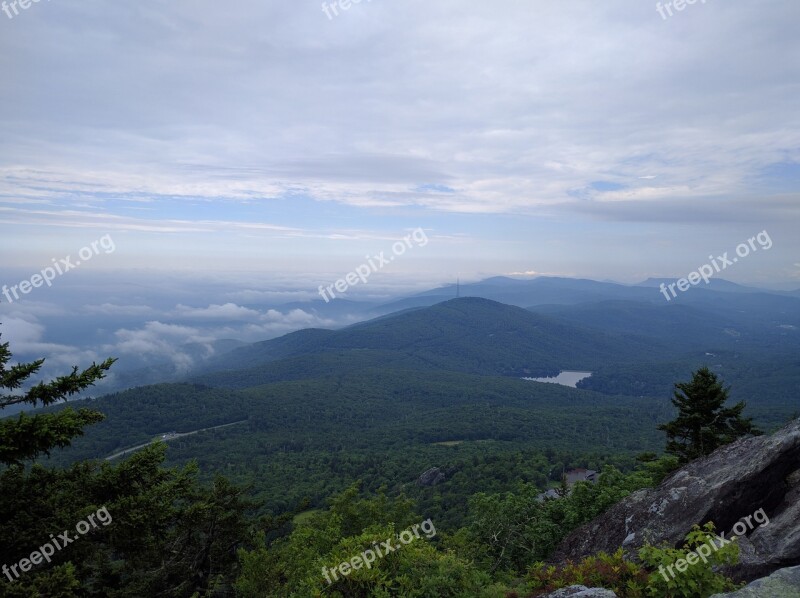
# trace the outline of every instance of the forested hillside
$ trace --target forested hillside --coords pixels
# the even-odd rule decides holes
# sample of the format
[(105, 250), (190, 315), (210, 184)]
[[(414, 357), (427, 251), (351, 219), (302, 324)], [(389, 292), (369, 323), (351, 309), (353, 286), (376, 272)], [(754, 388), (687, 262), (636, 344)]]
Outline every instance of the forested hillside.
[[(732, 370), (744, 362), (743, 352), (763, 350), (758, 334), (731, 345), (725, 330), (738, 324), (728, 317), (704, 319), (702, 311), (682, 306), (663, 308), (618, 302), (541, 309), (549, 316), (479, 298), (462, 298), (336, 330), (307, 330), (236, 350), (217, 359), (211, 371), (186, 382), (147, 386), (44, 410), (56, 416), (76, 408), (95, 410), (106, 415), (66, 448), (38, 461), (45, 466), (76, 467), (87, 460), (112, 458), (104, 467), (124, 466), (163, 450), (166, 465), (197, 464), (197, 483), (213, 484), (220, 473), (242, 490), (275, 551), (261, 552), (251, 538), (244, 545), (257, 547), (241, 562), (243, 595), (254, 595), (250, 584), (262, 582), (283, 589), (319, 584), (303, 570), (284, 579), (280, 571), (301, 530), (340, 525), (329, 518), (343, 507), (342, 520), (354, 533), (367, 521), (346, 523), (357, 503), (372, 511), (381, 503), (400, 510), (395, 518), (375, 515), (371, 525), (401, 525), (414, 512), (435, 521), (439, 536), (432, 541), (439, 551), (452, 546), (463, 560), (454, 562), (472, 586), (492, 594), (506, 578), (492, 571), (521, 572), (536, 558), (544, 558), (570, 529), (606, 508), (633, 489), (655, 483), (670, 467), (667, 461), (654, 460), (665, 444), (658, 426), (672, 417), (671, 388), (661, 380), (681, 380), (710, 356), (702, 348), (721, 346), (713, 360)], [(497, 549), (490, 540), (498, 525), (509, 525), (530, 508), (541, 523), (527, 532), (533, 548)], [(785, 388), (778, 383), (752, 401), (751, 413), (766, 427), (785, 422), (791, 404), (781, 398)], [(541, 503), (541, 493), (557, 487), (564, 497), (562, 475), (575, 469), (603, 471), (602, 483), (555, 502)], [(524, 380), (522, 376), (554, 374), (568, 366), (594, 372), (576, 388)], [(774, 364), (746, 361), (754, 377), (765, 377), (790, 364), (777, 353)], [(441, 554), (424, 551), (412, 558), (439, 559)], [(653, 338), (668, 329), (672, 331), (664, 343)], [(304, 546), (304, 560), (318, 558)], [(152, 440), (164, 448), (145, 448)], [(345, 542), (349, 531), (336, 531)]]
[[(682, 306), (657, 307), (616, 302), (560, 308), (557, 316), (544, 316), (484, 299), (465, 298), (382, 318), (338, 331), (309, 330), (235, 350), (217, 361), (217, 367), (235, 363), (240, 367), (196, 376), (191, 384), (158, 385), (114, 394), (91, 403), (109, 416), (55, 459), (59, 461), (105, 457), (168, 432), (184, 433), (245, 420), (240, 426), (205, 432), (169, 441), (169, 460), (179, 464), (197, 458), (203, 472), (223, 472), (238, 482), (252, 484), (264, 512), (294, 511), (302, 505), (320, 506), (330, 494), (362, 479), (370, 491), (385, 485), (394, 494), (404, 491), (434, 504), (444, 494), (448, 506), (483, 488), (507, 489), (520, 479), (534, 482), (543, 490), (558, 481), (563, 470), (579, 466), (597, 469), (609, 461), (628, 468), (637, 453), (659, 450), (662, 438), (655, 425), (669, 418), (671, 385), (710, 358), (697, 348), (718, 346), (721, 328), (731, 325), (729, 318), (703, 320), (704, 311)], [(729, 349), (712, 358), (739, 383), (733, 398), (747, 398), (750, 412), (769, 429), (784, 423), (796, 407), (786, 396), (793, 383), (789, 360), (760, 365)], [(547, 374), (573, 368), (595, 372), (575, 389), (519, 379), (522, 375)], [(421, 473), (435, 466), (447, 472), (447, 483), (424, 491), (414, 484)], [(768, 392), (754, 393), (758, 377), (773, 376), (780, 367), (786, 383), (768, 384)], [(510, 472), (521, 454), (534, 456), (539, 465), (523, 474)], [(643, 352), (641, 345), (657, 346), (656, 334), (669, 330), (674, 344)], [(464, 509), (440, 508), (437, 514), (456, 525)], [(578, 318), (589, 313), (592, 329)], [(686, 330), (684, 343), (676, 341), (680, 329)]]

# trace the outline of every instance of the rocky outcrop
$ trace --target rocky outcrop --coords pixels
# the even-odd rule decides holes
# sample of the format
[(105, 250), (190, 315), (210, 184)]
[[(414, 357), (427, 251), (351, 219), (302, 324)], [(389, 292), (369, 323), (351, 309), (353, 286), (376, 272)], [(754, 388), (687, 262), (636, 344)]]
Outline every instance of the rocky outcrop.
[(759, 579), (751, 583), (747, 586), (735, 592), (722, 594), (715, 594), (710, 598), (797, 598), (800, 594), (800, 567), (780, 569), (766, 578)]
[[(752, 582), (745, 587), (731, 593), (715, 594), (709, 598), (798, 598), (800, 594), (800, 566), (790, 568), (780, 569), (769, 576)], [(575, 585), (555, 591), (541, 598), (617, 598), (616, 593), (608, 589), (596, 588), (590, 588), (580, 585)]]
[(610, 590), (599, 588), (590, 588), (580, 585), (576, 585), (560, 589), (544, 596), (541, 598), (617, 598), (617, 594)]
[(713, 521), (717, 530), (729, 538), (733, 526), (762, 508), (769, 520), (766, 525), (751, 524), (740, 540), (741, 563), (727, 573), (735, 579), (748, 581), (767, 575), (780, 568), (800, 564), (800, 418), (772, 435), (741, 439), (687, 465), (674, 473), (656, 488), (635, 492), (599, 517), (574, 531), (562, 541), (551, 560), (561, 562), (567, 559), (577, 560), (601, 551), (612, 552), (622, 545), (629, 557), (635, 558), (638, 548), (647, 543), (680, 546), (693, 525)]
[(424, 487), (434, 486), (444, 481), (446, 477), (444, 473), (437, 467), (433, 467), (420, 475), (417, 481), (417, 484)]

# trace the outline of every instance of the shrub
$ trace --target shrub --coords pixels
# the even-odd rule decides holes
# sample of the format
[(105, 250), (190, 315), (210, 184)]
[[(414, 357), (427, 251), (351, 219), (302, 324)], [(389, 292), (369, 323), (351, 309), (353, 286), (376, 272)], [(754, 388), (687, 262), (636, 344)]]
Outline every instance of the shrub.
[[(705, 598), (713, 594), (737, 589), (736, 585), (728, 578), (713, 570), (713, 566), (738, 564), (739, 546), (733, 540), (718, 548), (720, 542), (714, 534), (714, 525), (710, 521), (702, 528), (695, 525), (686, 537), (685, 545), (680, 549), (647, 545), (639, 550), (639, 557), (646, 565), (657, 570), (651, 573), (648, 585), (648, 596), (663, 598)], [(697, 562), (693, 564), (687, 561), (685, 570), (681, 573), (673, 568), (674, 577), (668, 569), (682, 559), (686, 561), (687, 554), (695, 552), (703, 544), (711, 547), (710, 554), (705, 558), (694, 558)]]
[(530, 583), (529, 587), (534, 591), (528, 597), (542, 596), (555, 590), (573, 585), (584, 585), (590, 587), (601, 587), (613, 590), (621, 598), (641, 598), (645, 596), (649, 573), (641, 566), (624, 560), (622, 548), (610, 555), (602, 552), (595, 556), (588, 557), (577, 563), (569, 561), (563, 566), (556, 566), (537, 563), (529, 573)]

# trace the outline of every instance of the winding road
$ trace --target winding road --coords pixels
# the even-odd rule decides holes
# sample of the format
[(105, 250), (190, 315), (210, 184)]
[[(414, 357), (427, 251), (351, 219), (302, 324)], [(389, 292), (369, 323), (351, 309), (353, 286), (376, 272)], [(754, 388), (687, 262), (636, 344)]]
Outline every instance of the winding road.
[(218, 429), (235, 425), (246, 423), (249, 420), (242, 420), (240, 421), (221, 425), (207, 428), (199, 429), (194, 431), (172, 435), (165, 438), (161, 437), (168, 433), (160, 433), (158, 437), (146, 443), (129, 448), (106, 457), (105, 460), (112, 460), (116, 458), (135, 451), (145, 447), (156, 442), (168, 442), (183, 437), (199, 433), (200, 432)]

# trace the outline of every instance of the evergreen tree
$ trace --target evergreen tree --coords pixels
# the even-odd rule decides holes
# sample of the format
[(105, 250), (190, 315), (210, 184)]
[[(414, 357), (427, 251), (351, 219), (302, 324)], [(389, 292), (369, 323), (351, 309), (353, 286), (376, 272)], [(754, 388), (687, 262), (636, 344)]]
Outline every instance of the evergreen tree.
[[(92, 409), (66, 407), (56, 412), (0, 419), (0, 563), (9, 566), (0, 577), (0, 597), (31, 598), (35, 596), (72, 597), (135, 598), (142, 596), (201, 597), (228, 593), (238, 572), (237, 549), (249, 543), (252, 522), (248, 515), (253, 506), (241, 489), (218, 477), (209, 488), (198, 484), (196, 463), (182, 468), (163, 468), (167, 446), (161, 442), (146, 447), (119, 463), (83, 461), (60, 470), (29, 461), (56, 448), (68, 446), (72, 439), (81, 435), (84, 426), (101, 421), (104, 415)], [(49, 382), (33, 385), (26, 393), (17, 392), (41, 367), (44, 361), (8, 366), (12, 355), (6, 343), (0, 345), (0, 409), (14, 404), (51, 405), (85, 389), (104, 376), (113, 363), (113, 358)], [(12, 568), (62, 530), (74, 530), (77, 523), (103, 506), (113, 519), (55, 552), (48, 560), (27, 568)]]
[[(31, 416), (22, 413), (16, 419), (6, 418), (0, 420), (0, 465), (19, 465), (42, 454), (49, 455), (51, 448), (68, 446), (72, 439), (81, 435), (85, 426), (102, 421), (103, 417), (99, 412), (84, 408), (77, 411), (67, 408), (58, 412)], [(97, 380), (102, 379), (115, 360), (110, 358), (100, 364), (94, 364), (80, 373), (77, 366), (68, 376), (62, 376), (48, 383), (40, 382), (23, 394), (5, 394), (4, 390), (12, 392), (18, 390), (28, 379), (39, 371), (44, 363), (44, 359), (25, 364), (19, 364), (7, 367), (12, 355), (6, 342), (0, 345), (0, 410), (16, 404), (28, 403), (33, 407), (50, 405), (76, 394), (93, 385)]]
[(746, 404), (742, 401), (731, 407), (725, 407), (729, 391), (706, 366), (694, 372), (691, 382), (676, 383), (673, 404), (680, 412), (675, 420), (657, 427), (667, 433), (667, 452), (678, 457), (682, 464), (702, 456), (708, 455), (718, 448), (746, 435), (757, 435), (762, 433), (752, 425), (752, 419), (741, 417)]

